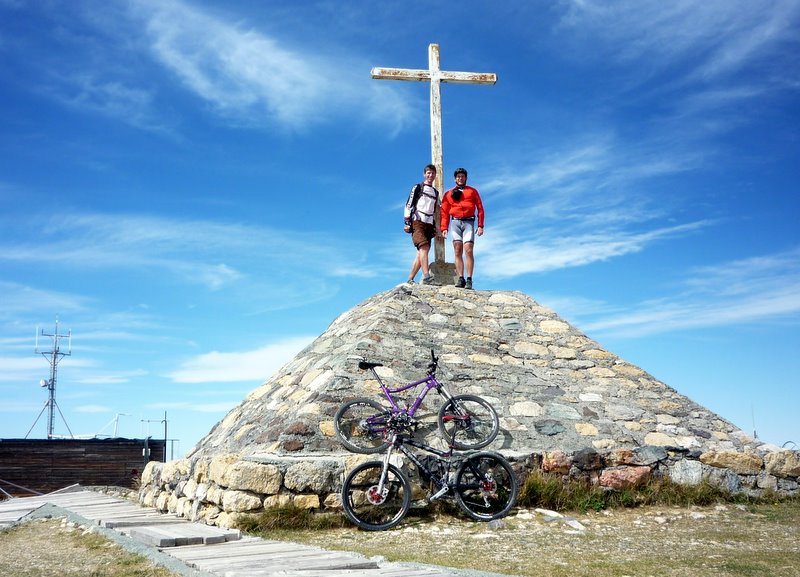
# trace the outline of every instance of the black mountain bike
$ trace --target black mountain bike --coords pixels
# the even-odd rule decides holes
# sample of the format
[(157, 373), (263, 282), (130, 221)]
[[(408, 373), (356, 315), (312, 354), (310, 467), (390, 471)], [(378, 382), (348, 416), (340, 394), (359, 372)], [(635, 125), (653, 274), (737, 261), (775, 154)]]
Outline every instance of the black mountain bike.
[[(404, 432), (405, 426), (390, 419), (388, 450), (382, 461), (370, 461), (357, 466), (347, 476), (342, 487), (342, 502), (345, 513), (352, 522), (363, 530), (384, 530), (396, 526), (407, 514), (412, 504), (412, 489), (410, 480), (400, 467), (390, 462), (393, 452), (400, 451), (416, 467), (421, 479), (428, 482), (429, 493), (425, 501), (430, 502), (443, 498), (453, 498), (466, 515), (475, 520), (488, 521), (504, 517), (514, 505), (518, 491), (518, 483), (509, 462), (498, 453), (486, 451), (455, 455), (453, 445), (446, 451), (440, 451), (415, 439)], [(424, 450), (431, 455), (421, 457), (412, 452), (409, 446)]]

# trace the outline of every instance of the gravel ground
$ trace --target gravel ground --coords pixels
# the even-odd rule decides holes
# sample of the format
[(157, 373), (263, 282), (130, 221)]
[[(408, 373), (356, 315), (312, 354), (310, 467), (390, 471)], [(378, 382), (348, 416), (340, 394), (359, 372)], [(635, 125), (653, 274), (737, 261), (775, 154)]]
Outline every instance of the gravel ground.
[[(590, 513), (573, 517), (539, 510), (519, 510), (505, 519), (487, 524), (446, 516), (422, 519), (408, 518), (396, 529), (383, 532), (366, 532), (351, 528), (316, 531), (283, 531), (267, 537), (308, 543), (326, 548), (361, 552), (369, 556), (378, 555), (392, 561), (406, 561), (533, 577), (685, 577), (690, 574), (705, 577), (800, 576), (800, 502), (773, 506), (743, 507), (732, 505), (698, 508), (646, 508)], [(132, 557), (115, 544), (59, 519), (33, 521), (0, 533), (0, 575), (12, 577), (112, 577), (169, 577), (176, 575), (140, 557)]]
[(698, 508), (648, 508), (607, 511), (571, 517), (539, 510), (520, 510), (505, 519), (486, 524), (450, 517), (428, 520), (407, 520), (393, 531), (366, 532), (351, 528), (303, 534), (302, 540), (321, 547), (357, 551), (369, 555), (381, 555), (391, 560), (403, 560), (535, 577), (611, 577), (632, 576), (685, 577), (690, 574), (708, 577), (749, 576), (797, 577), (800, 573), (800, 503), (743, 508), (733, 505)]

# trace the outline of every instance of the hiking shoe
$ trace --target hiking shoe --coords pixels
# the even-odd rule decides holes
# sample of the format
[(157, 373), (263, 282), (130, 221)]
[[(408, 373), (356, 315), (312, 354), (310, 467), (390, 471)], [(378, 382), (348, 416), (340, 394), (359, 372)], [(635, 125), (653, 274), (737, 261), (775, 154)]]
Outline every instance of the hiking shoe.
[(409, 278), (406, 282), (406, 284), (411, 285), (415, 284), (415, 282), (413, 278)]
[(472, 277), (468, 277), (465, 282), (465, 284), (464, 288), (467, 289), (473, 289)]
[(434, 278), (433, 274), (429, 274), (428, 276), (422, 278), (421, 284), (428, 285), (434, 284), (433, 283)]
[(459, 277), (457, 281), (455, 282), (455, 286), (458, 288), (465, 288), (466, 282), (464, 278), (465, 277)]

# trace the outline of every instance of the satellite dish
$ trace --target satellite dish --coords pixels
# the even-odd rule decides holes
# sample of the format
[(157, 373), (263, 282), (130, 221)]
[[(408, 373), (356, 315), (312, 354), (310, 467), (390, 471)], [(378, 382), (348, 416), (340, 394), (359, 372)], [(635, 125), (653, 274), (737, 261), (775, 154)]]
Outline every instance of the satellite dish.
[(49, 384), (48, 383), (45, 379), (41, 379), (39, 384), (40, 384), (41, 387), (45, 387)]

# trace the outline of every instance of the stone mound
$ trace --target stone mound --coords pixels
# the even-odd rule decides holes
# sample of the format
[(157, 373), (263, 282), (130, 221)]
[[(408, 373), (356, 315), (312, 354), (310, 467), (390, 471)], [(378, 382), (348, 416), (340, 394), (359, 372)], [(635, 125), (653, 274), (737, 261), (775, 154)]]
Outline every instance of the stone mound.
[[(615, 447), (666, 446), (701, 451), (740, 451), (754, 442), (728, 422), (606, 350), (551, 311), (520, 292), (464, 291), (454, 287), (434, 288), (402, 285), (373, 297), (337, 318), (320, 337), (234, 409), (189, 454), (201, 457), (233, 452), (243, 456), (299, 454), (342, 451), (333, 434), (333, 415), (343, 400), (361, 395), (379, 399), (380, 391), (368, 371), (358, 370), (356, 356), (384, 363), (377, 371), (390, 386), (422, 378), (433, 349), (440, 358), (439, 378), (455, 392), (476, 394), (490, 400), (502, 418), (500, 438), (492, 445), (495, 449), (528, 453), (559, 450), (569, 453), (585, 448), (606, 449)], [(433, 392), (423, 406), (435, 412), (442, 400)]]
[[(150, 466), (143, 475), (142, 500), (192, 516), (255, 510), (293, 500), (320, 507), (335, 506), (342, 473), (352, 459), (334, 437), (333, 416), (342, 401), (363, 396), (379, 399), (380, 392), (370, 372), (358, 370), (356, 358), (362, 357), (385, 364), (377, 370), (389, 387), (423, 378), (432, 348), (440, 359), (438, 377), (455, 393), (477, 394), (491, 402), (501, 417), (501, 434), (487, 449), (497, 450), (518, 463), (520, 469), (538, 467), (611, 485), (635, 482), (662, 468), (679, 481), (694, 482), (713, 477), (733, 490), (767, 488), (796, 492), (800, 465), (797, 453), (765, 447), (729, 422), (612, 353), (522, 292), (468, 291), (451, 287), (401, 285), (376, 295), (335, 319), (322, 335), (240, 403), (180, 462)], [(223, 506), (225, 491), (246, 492), (247, 509)], [(436, 414), (442, 398), (431, 392), (423, 405), (422, 420), (428, 422)], [(246, 470), (271, 480), (242, 481)], [(438, 436), (433, 425), (420, 431), (432, 441)]]

